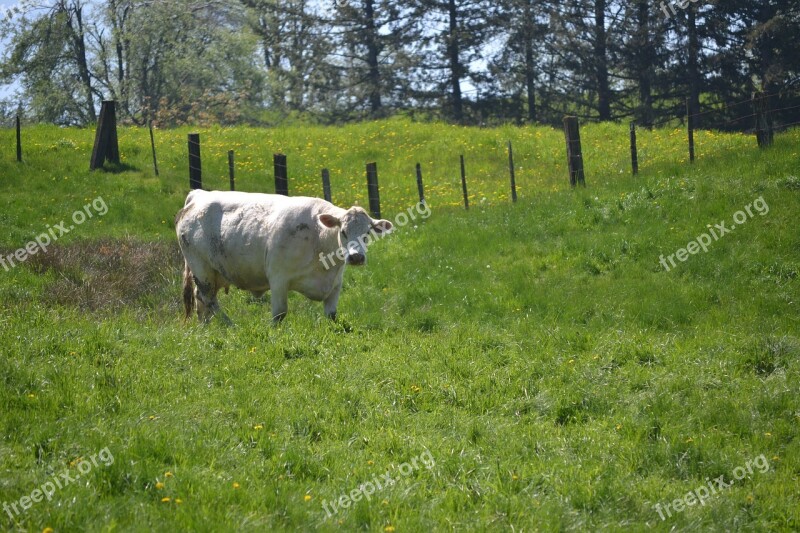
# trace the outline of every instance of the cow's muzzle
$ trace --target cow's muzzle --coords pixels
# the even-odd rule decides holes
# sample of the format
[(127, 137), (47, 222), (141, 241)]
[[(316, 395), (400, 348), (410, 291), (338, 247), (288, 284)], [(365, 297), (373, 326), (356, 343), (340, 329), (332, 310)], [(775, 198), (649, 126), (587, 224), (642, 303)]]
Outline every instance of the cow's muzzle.
[(352, 253), (347, 256), (346, 261), (348, 265), (361, 266), (365, 264), (366, 260), (366, 255), (359, 253)]

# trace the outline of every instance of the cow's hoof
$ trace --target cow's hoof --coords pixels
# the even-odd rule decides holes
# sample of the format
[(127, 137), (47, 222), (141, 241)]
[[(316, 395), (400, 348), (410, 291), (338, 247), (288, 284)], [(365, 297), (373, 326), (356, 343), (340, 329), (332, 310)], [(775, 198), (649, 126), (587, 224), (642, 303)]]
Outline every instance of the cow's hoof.
[(326, 314), (326, 317), (332, 321), (334, 321), (335, 323), (337, 315), (336, 312), (332, 312), (334, 313), (330, 313)]
[(281, 323), (285, 318), (286, 317), (286, 313), (282, 313), (273, 317), (272, 322), (273, 325), (277, 325)]

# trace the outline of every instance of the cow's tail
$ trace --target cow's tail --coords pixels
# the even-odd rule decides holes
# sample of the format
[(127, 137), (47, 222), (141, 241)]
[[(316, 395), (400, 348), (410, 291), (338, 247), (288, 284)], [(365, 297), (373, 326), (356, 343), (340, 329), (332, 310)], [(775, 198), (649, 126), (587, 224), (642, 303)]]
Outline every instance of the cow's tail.
[(184, 274), (183, 297), (185, 312), (185, 318), (189, 319), (194, 309), (195, 302), (194, 291), (194, 286), (191, 271), (187, 262), (185, 262)]

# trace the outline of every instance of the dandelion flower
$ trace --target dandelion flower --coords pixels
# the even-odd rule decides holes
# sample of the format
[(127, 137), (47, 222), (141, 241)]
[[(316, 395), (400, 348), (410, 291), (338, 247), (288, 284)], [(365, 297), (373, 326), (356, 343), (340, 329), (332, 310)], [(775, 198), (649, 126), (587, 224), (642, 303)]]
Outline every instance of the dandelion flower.
[(157, 482), (155, 485), (156, 489), (159, 490), (163, 489), (165, 485), (164, 484), (163, 482)]
[(312, 497), (311, 495), (307, 494), (304, 497), (304, 501), (309, 502), (307, 501), (311, 501)]

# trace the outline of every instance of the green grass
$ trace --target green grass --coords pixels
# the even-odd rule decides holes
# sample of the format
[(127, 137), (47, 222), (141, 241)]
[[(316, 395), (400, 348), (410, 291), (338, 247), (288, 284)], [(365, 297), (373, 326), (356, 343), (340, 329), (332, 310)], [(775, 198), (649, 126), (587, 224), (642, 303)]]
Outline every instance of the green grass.
[[(798, 302), (800, 182), (796, 175), (800, 129), (779, 135), (773, 148), (760, 152), (750, 136), (699, 132), (697, 163), (687, 164), (683, 131), (639, 132), (641, 175), (630, 177), (626, 127), (594, 124), (582, 129), (588, 188), (569, 190), (562, 133), (546, 128), (475, 129), (392, 120), (338, 128), (216, 129), (201, 130), (205, 187), (227, 189), (227, 149), (237, 152), (237, 189), (271, 192), (271, 153), (288, 154), (291, 194), (320, 195), (319, 169), (331, 169), (334, 203), (367, 205), (364, 163), (377, 160), (385, 219), (415, 204), (414, 163), (421, 162), (432, 215), (371, 246), (367, 268), (347, 270), (337, 324), (324, 320), (321, 306), (294, 294), (285, 323), (271, 327), (269, 307), (234, 289), (220, 301), (236, 327), (182, 322), (180, 263), (172, 220), (187, 192), (186, 130), (157, 131), (161, 177), (152, 175), (147, 130), (120, 129), (124, 173), (87, 172), (93, 131), (40, 126), (24, 130), (25, 162), (14, 163), (14, 131), (0, 129), (0, 188), (6, 201), (0, 216), (0, 249), (5, 256), (100, 195), (109, 211), (78, 226), (53, 247), (0, 276), (0, 504), (18, 499), (106, 447), (114, 458), (12, 519), (0, 513), (0, 528), (12, 530), (331, 530), (402, 531), (439, 530), (797, 530), (800, 526), (800, 346)], [(770, 212), (756, 216), (667, 273), (658, 261), (763, 196)], [(712, 497), (662, 521), (653, 506), (670, 502), (763, 456), (770, 464)], [(398, 482), (328, 518), (322, 505), (388, 472)], [(514, 141), (520, 202), (508, 202), (506, 142)], [(436, 465), (401, 476), (397, 468), (428, 450)], [(458, 159), (465, 154), (472, 208), (463, 211)]]

